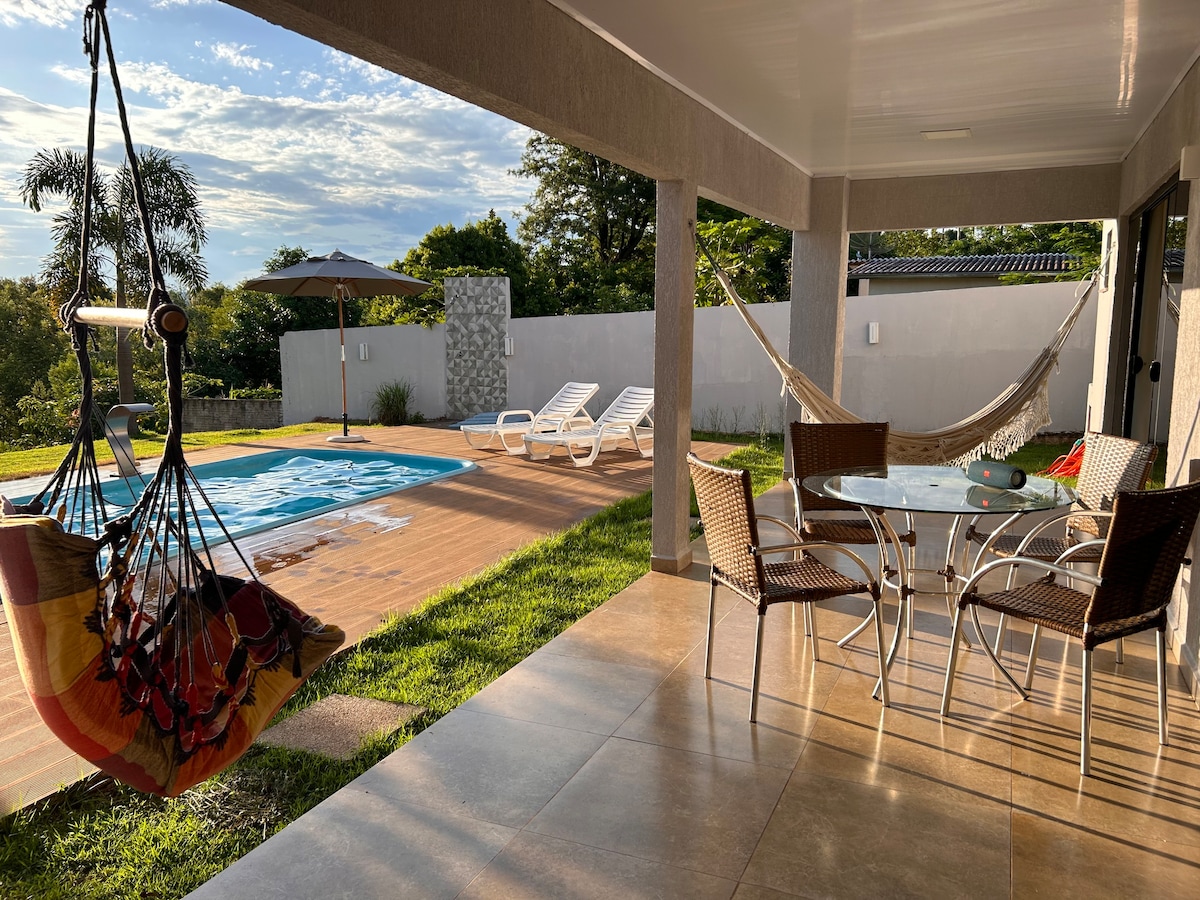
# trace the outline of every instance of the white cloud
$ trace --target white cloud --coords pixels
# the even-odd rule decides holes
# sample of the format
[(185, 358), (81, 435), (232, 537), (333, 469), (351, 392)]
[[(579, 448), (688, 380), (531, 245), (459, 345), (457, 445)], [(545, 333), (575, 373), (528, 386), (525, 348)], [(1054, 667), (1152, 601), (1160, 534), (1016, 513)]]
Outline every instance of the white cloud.
[(272, 63), (246, 53), (251, 47), (247, 45), (240, 45), (229, 43), (215, 43), (211, 48), (214, 57), (219, 61), (227, 63), (236, 67), (252, 71), (259, 71), (263, 69), (270, 69), (274, 67)]
[(0, 0), (0, 24), (11, 27), (26, 21), (33, 21), (42, 25), (54, 27), (64, 27), (70, 24), (82, 22), (83, 4), (75, 0)]
[[(287, 76), (272, 74), (270, 86), (227, 67), (219, 76), (181, 73), (172, 62), (122, 61), (121, 80), (135, 144), (160, 148), (179, 157), (195, 174), (210, 235), (205, 254), (213, 279), (232, 283), (257, 271), (263, 259), (282, 244), (324, 253), (336, 247), (383, 264), (401, 256), (436, 224), (462, 225), (494, 209), (512, 227), (512, 213), (526, 203), (533, 184), (507, 173), (517, 164), (529, 130), (476, 107), (343, 54), (321, 52), (314, 46), (304, 65)], [(4, 259), (4, 274), (32, 272), (49, 247), (49, 215), (22, 210), (18, 174), (39, 148), (65, 146), (84, 150), (88, 70), (64, 56), (47, 79), (71, 105), (53, 105), (30, 98), (41, 95), (0, 88), (0, 240), (7, 254), (18, 245), (41, 248), (19, 254), (31, 262)], [(244, 41), (219, 41), (214, 34), (198, 43), (231, 67), (241, 58), (275, 64), (275, 73), (294, 67), (296, 47), (276, 53), (264, 38), (247, 34)], [(97, 157), (106, 168), (120, 164), (124, 152), (108, 86), (103, 84), (97, 132)]]
[(387, 82), (397, 84), (406, 80), (394, 73), (361, 59), (331, 48), (326, 48), (325, 53), (330, 64), (337, 70), (345, 74), (351, 74), (365, 81), (371, 85), (378, 85)]

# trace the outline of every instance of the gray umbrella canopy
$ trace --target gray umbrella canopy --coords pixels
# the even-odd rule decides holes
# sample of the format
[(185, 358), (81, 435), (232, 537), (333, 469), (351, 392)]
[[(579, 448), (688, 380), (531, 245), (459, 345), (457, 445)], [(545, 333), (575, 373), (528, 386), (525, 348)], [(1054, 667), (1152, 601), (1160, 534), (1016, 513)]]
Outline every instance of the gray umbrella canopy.
[(346, 298), (360, 297), (416, 295), (433, 285), (429, 283), (348, 255), (337, 250), (325, 256), (311, 257), (305, 261), (247, 281), (243, 285), (246, 289), (297, 297), (336, 297), (338, 304), (339, 338), (341, 350), (342, 412), (343, 430), (341, 441), (362, 440), (349, 434), (346, 390), (343, 303)]
[(325, 256), (311, 257), (305, 261), (247, 281), (244, 286), (248, 289), (292, 296), (357, 297), (416, 295), (430, 287), (430, 283), (347, 255), (337, 250)]

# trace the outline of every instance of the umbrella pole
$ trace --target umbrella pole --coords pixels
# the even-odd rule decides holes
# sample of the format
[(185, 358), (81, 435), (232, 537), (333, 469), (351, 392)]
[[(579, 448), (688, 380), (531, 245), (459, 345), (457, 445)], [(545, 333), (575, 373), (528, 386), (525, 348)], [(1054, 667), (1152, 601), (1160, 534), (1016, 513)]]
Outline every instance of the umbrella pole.
[(343, 295), (344, 287), (339, 283), (338, 288), (338, 303), (339, 337), (341, 363), (342, 414), (343, 428), (343, 437), (348, 437), (348, 424), (345, 351), (344, 336), (343, 305)]
[(339, 281), (336, 285), (336, 293), (338, 305), (339, 336), (342, 398), (342, 417), (343, 431), (341, 435), (332, 435), (326, 438), (327, 441), (336, 442), (361, 442), (365, 440), (361, 435), (350, 435), (348, 427), (348, 410), (346, 376), (346, 364), (344, 330), (344, 298), (348, 292), (345, 284)]

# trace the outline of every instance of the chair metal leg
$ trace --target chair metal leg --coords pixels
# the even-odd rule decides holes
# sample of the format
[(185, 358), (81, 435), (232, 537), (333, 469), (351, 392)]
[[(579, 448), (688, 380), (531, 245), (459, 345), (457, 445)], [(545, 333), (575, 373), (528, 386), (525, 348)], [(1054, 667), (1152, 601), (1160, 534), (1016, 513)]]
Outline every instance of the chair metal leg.
[(812, 633), (811, 608), (809, 604), (802, 604), (802, 616), (804, 628), (804, 633), (806, 637), (811, 637)]
[[(1008, 682), (1021, 696), (1023, 700), (1029, 699), (1027, 689), (1020, 685), (985, 641), (981, 639), (981, 648), (992, 664), (1004, 677)], [(978, 636), (984, 634), (978, 616), (978, 605), (971, 604), (969, 610), (973, 625)]]
[(1166, 653), (1165, 630), (1159, 629), (1156, 633), (1159, 721), (1159, 743), (1164, 746), (1168, 745), (1167, 702), (1166, 669)]
[(707, 631), (706, 646), (705, 679), (711, 678), (714, 633), (715, 627), (715, 608), (716, 582), (710, 580), (710, 598)]
[(873, 611), (879, 668), (879, 676), (878, 689), (881, 702), (884, 707), (890, 707), (890, 700), (887, 677), (888, 673), (887, 669), (886, 654), (884, 647), (884, 637), (882, 620), (883, 608), (881, 599), (873, 598)]
[(997, 633), (993, 645), (993, 651), (998, 657), (1001, 653), (1007, 629), (1007, 614), (1000, 614), (997, 626)]
[(939, 714), (944, 717), (948, 715), (949, 707), (956, 667), (959, 642), (958, 638), (962, 628), (962, 620), (963, 610), (962, 606), (956, 606), (954, 617), (942, 700)]
[(757, 712), (761, 670), (761, 656), (765, 618), (765, 614), (760, 611), (758, 618), (752, 682), (752, 695), (749, 721), (753, 723), (757, 721)]
[[(998, 621), (996, 637), (993, 646), (993, 653), (998, 656), (1001, 654), (1004, 639), (1006, 635), (1007, 627), (1007, 614), (1001, 613)], [(1011, 590), (1015, 581), (1016, 569), (1014, 565), (1009, 571), (1005, 589)], [(1029, 688), (1028, 683), (1024, 687)]]
[(1031, 644), (1023, 686), (1027, 690), (1031, 690), (1035, 668), (1040, 646), (1042, 630), (1040, 625), (1035, 625), (1033, 631), (1031, 640)]
[(1118, 638), (1115, 643), (1115, 662), (1119, 665), (1124, 663), (1124, 651), (1123, 638)]
[[(871, 624), (871, 616), (869, 615), (861, 620), (852, 630), (837, 641), (837, 647), (843, 648), (850, 643)], [(811, 633), (806, 630), (806, 634)]]
[(1093, 673), (1093, 651), (1085, 648), (1083, 652), (1082, 675), (1081, 751), (1080, 766), (1080, 773), (1085, 776), (1090, 775), (1091, 713), (1091, 700)]
[(809, 635), (813, 661), (818, 663), (820, 660), (819, 637), (818, 633), (815, 612), (815, 606), (811, 603), (804, 604), (809, 630)]

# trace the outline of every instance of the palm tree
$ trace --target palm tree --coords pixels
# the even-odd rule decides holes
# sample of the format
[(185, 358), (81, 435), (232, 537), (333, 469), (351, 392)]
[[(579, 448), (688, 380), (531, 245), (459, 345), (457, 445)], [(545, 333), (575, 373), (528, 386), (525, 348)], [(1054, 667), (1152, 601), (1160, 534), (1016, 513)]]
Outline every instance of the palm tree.
[[(155, 148), (147, 148), (138, 153), (138, 170), (144, 187), (149, 218), (162, 271), (192, 291), (203, 287), (208, 275), (200, 250), (207, 239), (194, 176), (176, 157)], [(97, 296), (106, 288), (102, 273), (109, 268), (114, 276), (113, 300), (117, 307), (124, 307), (128, 296), (146, 296), (150, 288), (148, 253), (133, 188), (132, 174), (126, 162), (114, 175), (93, 169), (91, 247), (89, 258), (89, 283)], [(68, 204), (52, 218), (53, 249), (43, 262), (42, 276), (50, 292), (63, 301), (73, 293), (78, 279), (82, 236), (86, 159), (70, 149), (41, 150), (26, 167), (22, 184), (22, 200), (31, 210), (41, 211), (44, 200), (57, 196)], [(120, 402), (133, 402), (133, 362), (126, 329), (117, 330), (117, 364)]]

